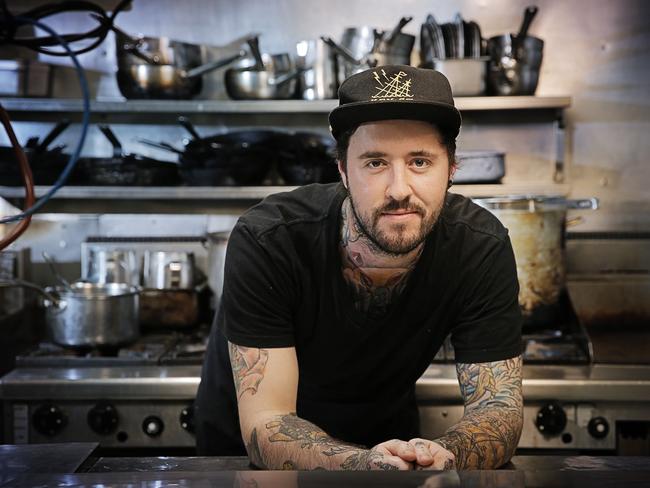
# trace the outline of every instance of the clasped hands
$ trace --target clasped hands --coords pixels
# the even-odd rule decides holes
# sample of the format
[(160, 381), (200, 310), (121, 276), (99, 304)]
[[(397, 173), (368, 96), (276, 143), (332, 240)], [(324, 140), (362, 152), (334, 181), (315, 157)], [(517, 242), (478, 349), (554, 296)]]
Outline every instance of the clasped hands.
[(434, 441), (418, 438), (413, 438), (409, 442), (396, 439), (387, 441), (377, 445), (371, 449), (370, 464), (370, 469), (427, 470), (446, 470), (455, 469), (455, 455)]

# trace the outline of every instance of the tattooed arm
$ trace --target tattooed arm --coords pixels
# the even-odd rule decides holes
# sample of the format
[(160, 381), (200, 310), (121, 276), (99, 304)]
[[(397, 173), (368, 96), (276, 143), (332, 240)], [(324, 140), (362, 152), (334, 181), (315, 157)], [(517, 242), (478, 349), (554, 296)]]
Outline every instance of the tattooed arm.
[(239, 346), (229, 342), (229, 350), (237, 396), (242, 436), (251, 462), (262, 469), (323, 469), (340, 470), (391, 469), (409, 469), (415, 457), (414, 449), (405, 441), (389, 441), (370, 449), (337, 440), (309, 421), (300, 418), (295, 414), (298, 379), (298, 365), (294, 348), (282, 348), (264, 349)]
[(456, 469), (494, 469), (508, 462), (513, 455), (519, 441), (523, 425), (522, 370), (522, 360), (519, 356), (508, 360), (471, 364), (457, 364), (457, 374), (465, 406), (465, 412), (461, 421), (447, 430), (443, 436), (434, 441), (454, 454)]

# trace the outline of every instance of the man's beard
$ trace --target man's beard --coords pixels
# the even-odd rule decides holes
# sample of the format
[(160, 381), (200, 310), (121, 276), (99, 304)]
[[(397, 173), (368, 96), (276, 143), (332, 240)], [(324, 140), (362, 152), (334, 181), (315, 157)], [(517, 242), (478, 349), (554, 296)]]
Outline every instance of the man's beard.
[[(444, 199), (428, 218), (425, 218), (426, 212), (421, 206), (409, 202), (409, 198), (399, 201), (392, 199), (381, 207), (372, 211), (372, 216), (360, 215), (357, 210), (351, 193), (348, 188), (348, 194), (354, 218), (363, 234), (377, 250), (386, 254), (396, 256), (407, 254), (416, 249), (426, 238), (433, 228), (441, 213)], [(406, 210), (416, 212), (420, 217), (420, 225), (418, 231), (412, 236), (405, 236), (406, 224), (398, 224), (391, 226), (394, 230), (389, 234), (379, 228), (379, 222), (383, 213), (397, 210)]]

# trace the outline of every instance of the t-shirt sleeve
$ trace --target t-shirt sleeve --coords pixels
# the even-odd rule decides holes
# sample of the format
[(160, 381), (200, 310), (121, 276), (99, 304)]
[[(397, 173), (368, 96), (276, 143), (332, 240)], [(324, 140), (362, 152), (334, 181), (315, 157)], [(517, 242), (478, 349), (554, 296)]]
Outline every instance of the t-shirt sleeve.
[(457, 363), (473, 363), (505, 360), (521, 354), (522, 350), (521, 330), (522, 326), (522, 318), (518, 300), (519, 287), (517, 277), (515, 260), (510, 241), (508, 237), (502, 241), (497, 241), (484, 256), (477, 268), (468, 273), (468, 278), (463, 285), (465, 292), (458, 318), (451, 332), (451, 340), (455, 350), (455, 359)]
[(221, 326), (224, 335), (230, 342), (243, 346), (273, 348), (294, 346), (294, 334), (292, 314), (295, 287), (290, 276), (291, 271), (284, 261), (286, 254), (280, 249), (276, 252), (258, 238), (240, 221), (231, 232), (226, 253), (222, 301), (223, 313)]

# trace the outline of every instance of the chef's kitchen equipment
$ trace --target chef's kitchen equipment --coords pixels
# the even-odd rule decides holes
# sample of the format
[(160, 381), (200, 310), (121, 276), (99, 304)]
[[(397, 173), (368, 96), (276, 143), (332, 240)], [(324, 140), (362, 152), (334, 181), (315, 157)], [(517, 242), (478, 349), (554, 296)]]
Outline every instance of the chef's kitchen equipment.
[(184, 117), (179, 117), (179, 122), (193, 137), (185, 144), (185, 150), (181, 151), (166, 143), (157, 143), (143, 139), (139, 142), (179, 154), (181, 176), (185, 183), (191, 186), (233, 186), (258, 185), (262, 183), (276, 158), (273, 140), (277, 132), (270, 130), (243, 130), (214, 135), (209, 137), (201, 137), (188, 119)]
[(520, 290), (519, 301), (525, 320), (525, 327), (529, 328), (536, 324), (553, 322), (561, 311), (558, 306), (561, 296), (565, 291), (565, 238), (566, 216), (568, 209), (598, 209), (597, 199), (575, 200), (568, 200), (562, 197), (522, 196), (510, 197), (478, 198), (473, 201), (492, 212), (508, 229), (515, 257)]
[(488, 89), (490, 94), (497, 95), (534, 95), (538, 82), (540, 69), (543, 57), (543, 49), (544, 43), (541, 39), (527, 35), (528, 29), (537, 12), (537, 7), (528, 7), (525, 12), (521, 28), (518, 34), (506, 34), (492, 37), (488, 41), (488, 53), (491, 59), (488, 74)]
[(473, 58), (434, 60), (421, 65), (422, 68), (428, 68), (437, 70), (446, 76), (450, 83), (452, 90), (453, 96), (479, 96), (485, 93), (486, 89), (486, 77), (489, 57), (482, 57), (478, 58)]
[(151, 327), (159, 330), (163, 328), (181, 329), (194, 327), (199, 319), (199, 290), (195, 289), (142, 289), (140, 296), (140, 323), (142, 327)]
[(227, 247), (230, 235), (230, 231), (222, 231), (220, 232), (208, 233), (206, 243), (208, 250), (208, 283), (214, 294), (214, 310), (218, 309), (223, 291), (224, 270)]
[(297, 69), (288, 53), (270, 54), (260, 52), (258, 38), (252, 38), (248, 43), (255, 62), (251, 65), (250, 61), (245, 59), (226, 71), (225, 76), (226, 91), (231, 98), (237, 100), (284, 99), (294, 98), (296, 94), (296, 86), (298, 77), (302, 74), (303, 69)]
[(199, 94), (202, 88), (202, 75), (232, 63), (246, 55), (244, 50), (207, 63), (202, 63), (201, 46), (170, 39), (166, 37), (132, 37), (113, 26), (115, 31), (117, 62), (118, 66), (117, 79), (120, 92), (128, 99), (189, 99)]
[[(65, 146), (61, 145), (50, 147), (56, 138), (70, 125), (70, 121), (64, 119), (56, 124), (39, 142), (39, 137), (30, 137), (26, 142), (23, 149), (29, 161), (33, 174), (35, 184), (44, 185), (50, 185), (54, 183), (67, 163), (70, 156), (62, 152)], [(0, 147), (0, 179), (2, 185), (13, 186), (22, 186), (23, 182), (20, 173), (18, 163), (15, 158), (13, 147)], [(68, 179), (68, 183), (74, 183), (78, 178), (78, 173), (76, 169)]]
[(321, 37), (339, 56), (339, 83), (351, 75), (372, 67), (386, 65), (410, 65), (411, 52), (415, 41), (415, 36), (401, 32), (401, 29), (413, 18), (404, 16), (393, 29), (388, 32), (367, 26), (357, 27), (350, 27), (345, 29), (340, 44), (327, 37)]
[(338, 86), (337, 79), (337, 68), (336, 57), (331, 47), (321, 39), (313, 39), (300, 41), (296, 45), (296, 67), (301, 70), (301, 74), (298, 80), (298, 91), (302, 99), (307, 100), (319, 100), (336, 98)]
[(60, 287), (48, 288), (47, 291), (56, 297), (57, 301), (45, 300), (47, 325), (55, 343), (66, 346), (81, 347), (114, 347), (134, 341), (139, 336), (139, 313), (138, 288), (125, 284), (112, 283), (108, 284), (74, 283), (71, 290)]
[(113, 156), (106, 158), (81, 158), (78, 163), (79, 179), (86, 184), (102, 186), (106, 185), (159, 186), (174, 185), (179, 183), (178, 163), (161, 161), (136, 154), (124, 152), (120, 142), (110, 128), (106, 125), (100, 125), (99, 129), (110, 142), (113, 147)]
[(47, 64), (32, 60), (18, 59), (0, 59), (0, 96), (5, 97), (49, 97), (52, 93), (52, 67)]
[(195, 278), (195, 272), (194, 255), (190, 252), (149, 250), (144, 253), (143, 278), (143, 287), (150, 289), (164, 290), (173, 289), (191, 289), (196, 285)]
[(434, 69), (444, 74), (449, 80), (454, 96), (478, 96), (484, 94), (486, 90), (486, 79), (489, 57), (480, 55), (482, 42), (480, 29), (477, 23), (472, 21), (466, 23), (458, 14), (454, 23), (438, 24), (433, 16), (429, 15), (426, 20), (421, 26), (420, 37), (420, 59), (422, 68)]
[(111, 250), (99, 249), (90, 251), (87, 261), (86, 269), (82, 269), (82, 276), (84, 280), (90, 283), (106, 284), (109, 283), (127, 283), (133, 286), (139, 286), (140, 282), (140, 267), (134, 251), (130, 249), (113, 249)]
[(278, 170), (287, 185), (303, 185), (313, 183), (329, 183), (337, 181), (339, 177), (334, 155), (335, 141), (330, 135), (324, 135), (308, 132), (296, 132), (276, 136), (278, 152)]
[(477, 183), (499, 183), (505, 174), (505, 154), (497, 151), (459, 151), (456, 156), (458, 166), (453, 178), (454, 183), (458, 184)]

